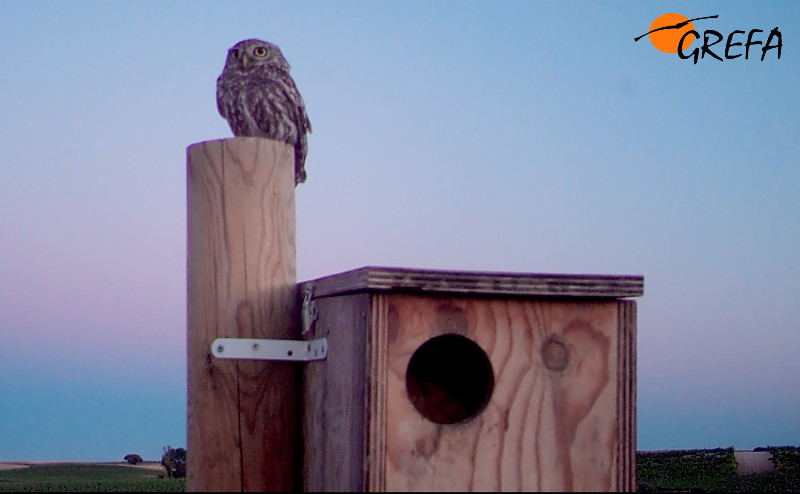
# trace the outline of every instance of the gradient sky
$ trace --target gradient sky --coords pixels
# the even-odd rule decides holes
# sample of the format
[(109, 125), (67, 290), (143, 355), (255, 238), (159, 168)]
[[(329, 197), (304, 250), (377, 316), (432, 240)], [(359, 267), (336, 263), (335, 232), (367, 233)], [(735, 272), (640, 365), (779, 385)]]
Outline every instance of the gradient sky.
[[(159, 460), (164, 446), (186, 446), (186, 146), (232, 135), (215, 106), (215, 83), (230, 45), (251, 36), (278, 43), (289, 61), (312, 123), (306, 183), (297, 188), (298, 280), (307, 280), (367, 265), (544, 273), (637, 274), (645, 276), (645, 296), (639, 299), (638, 366), (638, 446), (639, 450), (800, 445), (800, 2), (724, 2), (378, 1), (372, 2), (2, 1), (0, 7), (0, 459), (118, 461), (128, 452)], [(720, 15), (696, 23), (697, 30), (761, 30), (760, 41), (777, 25), (782, 35), (781, 59), (774, 50), (722, 62), (707, 58), (696, 63), (660, 52), (646, 39), (633, 43), (659, 15), (671, 12), (694, 17)]]

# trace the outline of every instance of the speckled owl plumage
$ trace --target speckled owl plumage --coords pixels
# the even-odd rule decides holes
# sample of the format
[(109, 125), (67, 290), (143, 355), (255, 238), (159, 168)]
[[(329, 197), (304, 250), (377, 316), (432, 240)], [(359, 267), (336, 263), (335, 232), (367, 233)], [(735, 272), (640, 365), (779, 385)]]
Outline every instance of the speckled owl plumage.
[(306, 181), (305, 163), (307, 152), (307, 134), (311, 132), (311, 127), (302, 98), (290, 73), (290, 67), (277, 45), (254, 38), (239, 42), (229, 49), (224, 69), (217, 80), (217, 106), (220, 114), (227, 120), (234, 136), (262, 137), (286, 142), (295, 148), (295, 185)]

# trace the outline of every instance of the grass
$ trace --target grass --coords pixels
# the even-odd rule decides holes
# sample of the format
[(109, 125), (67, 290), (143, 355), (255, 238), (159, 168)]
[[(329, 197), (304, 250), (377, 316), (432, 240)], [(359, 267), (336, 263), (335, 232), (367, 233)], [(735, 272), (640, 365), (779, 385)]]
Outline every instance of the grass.
[(44, 464), (16, 470), (0, 471), (0, 492), (180, 492), (185, 490), (185, 479), (163, 479), (158, 477), (159, 471), (146, 468), (115, 465), (91, 464)]
[(800, 492), (800, 449), (793, 446), (772, 447), (756, 449), (770, 451), (778, 472), (763, 474), (756, 474), (739, 477), (733, 448), (696, 450), (684, 450), (657, 452), (637, 452), (637, 477), (640, 491), (653, 492)]
[[(733, 448), (652, 452), (637, 452), (637, 461), (639, 490), (649, 492), (800, 492), (800, 448), (791, 446), (756, 448), (770, 452), (777, 467), (777, 472), (739, 477)], [(185, 490), (185, 479), (158, 479), (159, 471), (138, 467), (97, 464), (45, 464), (17, 470), (0, 471), (0, 492), (180, 492)]]
[(739, 490), (739, 481), (732, 447), (728, 449), (696, 450), (689, 450), (658, 452), (638, 452), (637, 457), (637, 475), (640, 491), (692, 491), (698, 488), (711, 491), (721, 491), (730, 492)]

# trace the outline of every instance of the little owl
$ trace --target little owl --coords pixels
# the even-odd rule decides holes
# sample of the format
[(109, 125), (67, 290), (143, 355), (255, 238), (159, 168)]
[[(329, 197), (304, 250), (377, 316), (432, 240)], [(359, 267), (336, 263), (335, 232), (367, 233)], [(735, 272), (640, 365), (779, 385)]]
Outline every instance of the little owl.
[(295, 185), (306, 181), (306, 173), (304, 168), (307, 151), (307, 134), (312, 131), (302, 98), (290, 74), (290, 66), (276, 45), (256, 39), (249, 39), (240, 42), (229, 49), (223, 71), (217, 80), (217, 104), (219, 113), (227, 120), (234, 136), (262, 137), (286, 142), (295, 148)]

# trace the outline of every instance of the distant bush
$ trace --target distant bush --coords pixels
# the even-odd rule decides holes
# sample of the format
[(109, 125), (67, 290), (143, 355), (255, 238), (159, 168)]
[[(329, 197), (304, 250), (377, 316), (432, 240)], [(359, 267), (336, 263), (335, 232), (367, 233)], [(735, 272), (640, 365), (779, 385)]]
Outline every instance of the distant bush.
[(141, 456), (137, 454), (129, 454), (124, 457), (125, 462), (126, 460), (130, 465), (135, 465), (143, 462), (143, 460)]
[(163, 453), (161, 463), (165, 468), (167, 478), (186, 478), (186, 450), (183, 448), (171, 448), (170, 446), (166, 446)]
[(800, 447), (787, 445), (788, 446), (771, 446), (767, 449), (770, 451), (774, 463), (783, 477), (786, 491), (800, 492)]

